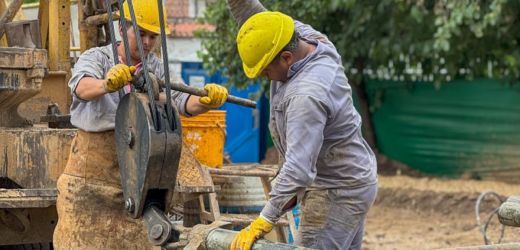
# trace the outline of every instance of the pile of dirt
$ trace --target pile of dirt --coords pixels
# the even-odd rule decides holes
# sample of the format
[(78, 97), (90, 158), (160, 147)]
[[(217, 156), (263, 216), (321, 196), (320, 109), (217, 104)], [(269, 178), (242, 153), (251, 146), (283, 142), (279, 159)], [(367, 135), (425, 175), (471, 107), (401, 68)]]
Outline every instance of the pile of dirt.
[[(520, 195), (520, 185), (507, 184), (502, 182), (467, 180), (457, 180), (433, 178), (415, 178), (407, 176), (380, 176), (379, 192), (374, 205), (368, 215), (363, 244), (363, 249), (435, 249), (467, 246), (484, 245), (483, 235), (478, 229), (475, 212), (476, 202), (481, 193), (492, 190), (502, 196), (504, 200), (511, 195)], [(490, 213), (501, 204), (495, 197), (487, 196), (480, 205), (481, 214), (480, 221), (485, 221)], [(520, 241), (520, 228), (506, 227), (503, 243)], [(499, 237), (502, 226), (495, 217), (489, 227), (488, 236), (495, 242)]]
[[(482, 193), (488, 191), (493, 191), (501, 196), (504, 201), (511, 195), (520, 195), (520, 185), (516, 185), (490, 181), (462, 180), (458, 180), (434, 178), (414, 178), (406, 176), (396, 176), (392, 177), (380, 176), (380, 182), (376, 204), (382, 206), (415, 210), (419, 210), (425, 212), (435, 212), (443, 214), (451, 214), (456, 212), (461, 214), (474, 213), (477, 200)], [(481, 212), (492, 212), (500, 203), (497, 198), (491, 196), (487, 196), (482, 201), (480, 205)]]

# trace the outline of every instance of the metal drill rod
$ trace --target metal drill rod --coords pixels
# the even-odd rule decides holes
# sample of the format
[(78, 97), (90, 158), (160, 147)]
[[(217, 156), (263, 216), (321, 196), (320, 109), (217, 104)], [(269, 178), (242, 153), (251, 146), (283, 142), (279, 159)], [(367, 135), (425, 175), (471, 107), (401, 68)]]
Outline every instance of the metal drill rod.
[[(196, 249), (219, 250), (229, 250), (238, 232), (224, 229), (222, 227), (231, 225), (231, 223), (223, 221), (216, 221), (211, 224), (207, 225), (198, 224), (192, 227), (184, 227), (178, 222), (170, 221), (172, 233), (173, 237), (169, 239), (168, 243), (162, 245), (162, 249)], [(273, 249), (284, 250), (313, 250), (305, 247), (300, 247), (278, 242), (273, 242), (263, 239), (257, 239), (251, 247), (252, 250), (269, 250)]]
[(439, 249), (440, 250), (520, 250), (520, 243), (505, 243), (505, 244), (485, 245), (478, 246), (462, 247)]
[[(140, 37), (139, 27), (138, 26), (136, 20), (135, 12), (134, 12), (132, 0), (126, 0), (128, 4), (132, 23), (134, 30), (141, 59), (143, 67), (144, 72), (149, 72), (148, 68), (147, 59), (144, 52), (142, 45), (142, 41)], [(153, 122), (155, 130), (158, 131), (160, 130), (159, 123), (157, 116), (157, 108), (156, 103), (154, 97), (154, 87), (150, 78), (149, 74), (145, 74), (145, 83), (151, 83), (147, 84), (148, 88), (149, 104), (151, 112)]]
[(498, 211), (498, 217), (500, 222), (504, 225), (515, 227), (520, 227), (520, 196), (511, 196), (501, 205)]
[[(171, 82), (171, 89), (182, 92), (198, 96), (203, 97), (208, 95), (208, 91), (207, 91), (203, 89), (189, 86), (182, 83), (175, 82)], [(257, 105), (255, 101), (230, 95), (229, 94), (225, 102), (227, 102), (255, 109)], [(158, 79), (159, 86), (164, 87), (164, 80), (160, 79)]]
[[(229, 250), (231, 246), (234, 239), (238, 232), (219, 228), (218, 228), (211, 231), (208, 235), (206, 239), (206, 248), (209, 250)], [(272, 242), (268, 240), (263, 239), (259, 239), (254, 242), (251, 248), (253, 250), (268, 250), (272, 249), (283, 250), (311, 250), (310, 248), (295, 246), (283, 243), (276, 242)]]
[(167, 116), (171, 130), (176, 130), (174, 121), (173, 108), (171, 102), (171, 89), (169, 71), (168, 57), (165, 31), (164, 22), (164, 17), (162, 0), (158, 0), (159, 18), (160, 22), (162, 53), (163, 64), (164, 68), (164, 72), (166, 91), (166, 96), (167, 100), (166, 105), (166, 110)]

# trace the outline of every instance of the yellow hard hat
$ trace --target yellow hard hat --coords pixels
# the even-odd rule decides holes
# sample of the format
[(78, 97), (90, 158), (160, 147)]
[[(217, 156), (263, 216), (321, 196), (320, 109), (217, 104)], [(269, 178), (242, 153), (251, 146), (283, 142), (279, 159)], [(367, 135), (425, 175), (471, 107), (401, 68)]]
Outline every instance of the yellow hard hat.
[[(158, 6), (158, 2), (153, 0), (133, 0), (132, 2), (134, 9), (137, 25), (142, 28), (154, 33), (160, 34), (160, 23)], [(125, 1), (123, 5), (125, 19), (131, 22), (131, 17), (128, 4), (128, 1)], [(166, 34), (170, 34), (170, 30), (167, 24), (167, 16), (166, 9), (163, 4), (163, 9), (165, 25), (165, 30)], [(117, 12), (117, 16), (120, 16), (119, 12)]]
[(247, 20), (241, 27), (237, 36), (237, 44), (239, 53), (242, 60), (245, 74), (250, 78), (256, 78), (261, 72), (273, 59), (289, 42), (293, 35), (294, 31), (294, 23), (292, 18), (279, 12), (262, 12), (254, 15)]

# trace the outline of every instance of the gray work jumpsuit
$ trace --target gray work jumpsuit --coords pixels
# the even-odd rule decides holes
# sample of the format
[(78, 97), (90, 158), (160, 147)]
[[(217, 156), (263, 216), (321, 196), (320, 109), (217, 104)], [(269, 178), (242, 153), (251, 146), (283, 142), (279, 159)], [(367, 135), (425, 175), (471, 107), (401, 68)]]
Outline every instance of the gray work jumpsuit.
[[(293, 64), (289, 69), (287, 82), (271, 81), (270, 105), (271, 111), (269, 127), (276, 147), (283, 159), (282, 165), (269, 199), (261, 214), (266, 219), (275, 221), (286, 212), (282, 209), (293, 197), (297, 197), (297, 203), (302, 202), (301, 219), (298, 232), (295, 240), (297, 245), (320, 249), (361, 249), (364, 225), (366, 216), (375, 199), (377, 192), (377, 166), (374, 154), (361, 135), (361, 119), (353, 104), (352, 95), (341, 59), (334, 46), (325, 36), (308, 25), (295, 21), (295, 29), (305, 42), (316, 47), (315, 51)], [(228, 5), (233, 16), (240, 26), (252, 15), (267, 10), (256, 0), (228, 0)]]

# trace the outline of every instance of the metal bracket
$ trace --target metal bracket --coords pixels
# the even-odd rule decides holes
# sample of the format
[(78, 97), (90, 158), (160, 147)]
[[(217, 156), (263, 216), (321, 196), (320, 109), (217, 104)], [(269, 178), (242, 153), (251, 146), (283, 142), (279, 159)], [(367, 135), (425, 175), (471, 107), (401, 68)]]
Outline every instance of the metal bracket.
[(158, 208), (156, 206), (150, 205), (145, 210), (143, 214), (143, 218), (146, 224), (148, 232), (148, 236), (150, 241), (153, 245), (159, 246), (164, 244), (171, 238), (172, 232), (172, 227), (168, 219), (164, 213)]
[(49, 123), (49, 128), (76, 128), (70, 123), (71, 116), (70, 114), (62, 115), (59, 109), (59, 107), (57, 103), (51, 103), (53, 104), (49, 104), (47, 110), (46, 115), (40, 117), (41, 121)]

